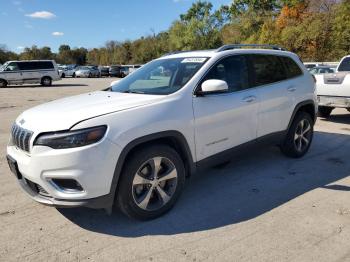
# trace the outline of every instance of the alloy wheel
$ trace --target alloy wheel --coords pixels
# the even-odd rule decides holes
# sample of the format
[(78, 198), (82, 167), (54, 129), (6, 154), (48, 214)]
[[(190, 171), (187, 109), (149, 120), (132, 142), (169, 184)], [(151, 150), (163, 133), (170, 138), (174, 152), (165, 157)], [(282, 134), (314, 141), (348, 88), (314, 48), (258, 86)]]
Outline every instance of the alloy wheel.
[(161, 208), (171, 200), (175, 192), (178, 178), (178, 174), (176, 169), (174, 163), (167, 158), (163, 157), (155, 157), (150, 159), (142, 164), (134, 176), (132, 187), (132, 194), (135, 204), (140, 208), (147, 211), (152, 211), (157, 210)]
[(310, 142), (312, 133), (311, 126), (311, 125), (307, 119), (302, 119), (298, 124), (295, 132), (294, 139), (294, 144), (297, 150), (297, 151), (302, 152), (308, 147)]

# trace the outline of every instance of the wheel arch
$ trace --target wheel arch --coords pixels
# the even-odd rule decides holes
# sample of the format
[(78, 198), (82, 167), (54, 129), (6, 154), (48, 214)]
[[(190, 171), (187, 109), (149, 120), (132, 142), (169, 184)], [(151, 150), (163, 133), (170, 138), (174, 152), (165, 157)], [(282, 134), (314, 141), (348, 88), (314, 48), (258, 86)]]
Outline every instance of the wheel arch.
[(7, 85), (9, 84), (7, 80), (3, 78), (0, 78), (0, 81), (4, 81)]
[(160, 144), (167, 145), (171, 147), (178, 152), (180, 156), (184, 162), (186, 171), (186, 175), (189, 176), (194, 173), (195, 173), (196, 167), (195, 163), (194, 163), (191, 151), (187, 141), (183, 134), (178, 131), (164, 131), (144, 136), (136, 139), (127, 144), (123, 149), (118, 159), (115, 170), (113, 176), (110, 192), (111, 196), (115, 196), (115, 195), (123, 168), (124, 168), (127, 158), (140, 147), (153, 145), (154, 144)]
[(308, 100), (298, 103), (294, 109), (293, 113), (289, 122), (287, 130), (289, 130), (290, 127), (295, 117), (298, 112), (305, 112), (310, 114), (314, 122), (315, 122), (317, 118), (316, 113), (317, 115), (315, 104), (316, 103), (312, 100)]

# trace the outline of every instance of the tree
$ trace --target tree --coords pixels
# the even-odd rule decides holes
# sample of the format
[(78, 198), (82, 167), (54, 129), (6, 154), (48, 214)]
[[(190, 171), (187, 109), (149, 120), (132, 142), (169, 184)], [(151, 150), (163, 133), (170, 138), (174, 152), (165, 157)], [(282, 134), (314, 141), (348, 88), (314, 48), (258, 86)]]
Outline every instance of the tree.
[(2, 64), (10, 60), (16, 60), (18, 59), (18, 55), (16, 53), (9, 51), (5, 45), (1, 45), (0, 43), (0, 64)]
[(184, 14), (180, 15), (180, 20), (175, 21), (169, 30), (169, 35), (170, 49), (175, 50), (185, 50), (202, 49), (215, 48), (221, 45), (222, 43), (220, 35), (220, 31), (225, 23), (225, 18), (227, 13), (227, 9), (222, 9), (216, 12), (212, 12), (212, 3), (199, 1), (192, 5), (192, 7)]

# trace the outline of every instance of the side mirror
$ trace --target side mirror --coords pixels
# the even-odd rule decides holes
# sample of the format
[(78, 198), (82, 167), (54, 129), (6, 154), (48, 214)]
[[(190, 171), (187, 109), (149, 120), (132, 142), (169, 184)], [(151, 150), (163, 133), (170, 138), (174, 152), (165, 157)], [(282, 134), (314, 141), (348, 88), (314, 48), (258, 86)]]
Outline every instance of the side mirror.
[(200, 95), (202, 95), (214, 93), (224, 93), (228, 91), (228, 85), (226, 81), (214, 79), (210, 79), (203, 82), (201, 86), (201, 90), (197, 92)]

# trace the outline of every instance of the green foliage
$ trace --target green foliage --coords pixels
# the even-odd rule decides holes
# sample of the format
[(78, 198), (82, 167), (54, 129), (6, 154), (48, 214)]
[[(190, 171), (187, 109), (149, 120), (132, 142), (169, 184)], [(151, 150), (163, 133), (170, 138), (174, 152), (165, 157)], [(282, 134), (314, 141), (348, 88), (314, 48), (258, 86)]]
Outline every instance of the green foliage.
[(0, 45), (0, 64), (2, 64), (6, 62), (7, 61), (12, 60), (16, 60), (18, 59), (18, 55), (15, 53), (7, 50), (6, 46), (4, 45)]

